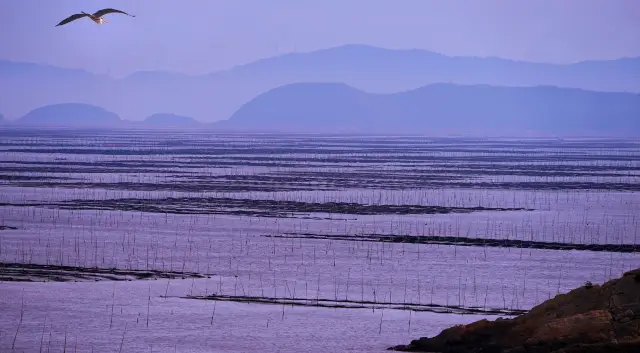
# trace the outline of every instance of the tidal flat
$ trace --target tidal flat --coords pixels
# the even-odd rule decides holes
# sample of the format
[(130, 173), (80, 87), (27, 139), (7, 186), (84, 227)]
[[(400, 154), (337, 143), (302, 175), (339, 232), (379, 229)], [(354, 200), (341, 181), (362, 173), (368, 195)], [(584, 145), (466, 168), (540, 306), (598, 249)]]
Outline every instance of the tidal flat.
[(78, 130), (22, 130), (0, 129), (0, 318), (0, 351), (157, 352), (379, 352), (417, 337), (432, 335), (451, 325), (520, 314), (554, 296), (589, 282), (602, 283), (640, 265), (640, 141), (612, 139), (520, 139), (434, 138), (411, 136), (371, 136), (244, 134), (193, 132)]

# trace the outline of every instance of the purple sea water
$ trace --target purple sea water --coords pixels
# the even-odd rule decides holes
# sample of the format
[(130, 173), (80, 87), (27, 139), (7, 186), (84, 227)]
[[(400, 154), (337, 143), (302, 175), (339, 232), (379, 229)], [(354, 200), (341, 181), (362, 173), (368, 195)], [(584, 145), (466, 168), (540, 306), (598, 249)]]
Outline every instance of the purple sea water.
[[(427, 304), (470, 307), (524, 309), (590, 281), (598, 284), (640, 265), (637, 253), (571, 251), (265, 237), (290, 233), (359, 236), (369, 234), (408, 235), (438, 235), (580, 243), (636, 244), (640, 219), (640, 196), (632, 187), (639, 182), (640, 152), (637, 142), (586, 143), (580, 140), (564, 144), (501, 140), (473, 141), (418, 138), (250, 135), (199, 134), (179, 135), (156, 132), (42, 132), (18, 135), (3, 130), (0, 191), (0, 224), (17, 228), (0, 231), (0, 262), (193, 271), (212, 275), (206, 279), (56, 283), (0, 282), (0, 352), (50, 351), (111, 352), (163, 352), (375, 352), (423, 336), (432, 335), (449, 326), (497, 316), (443, 314), (390, 309), (341, 309), (184, 299), (186, 295), (222, 294)], [(474, 207), (528, 208), (532, 211), (503, 211), (418, 215), (383, 214), (360, 215), (331, 212), (292, 212), (284, 217), (258, 217), (229, 211), (250, 211), (263, 206), (252, 204), (227, 207), (223, 199)], [(72, 201), (92, 201), (93, 208), (62, 209), (56, 204)], [(156, 213), (149, 208), (167, 198), (175, 198)], [(133, 198), (142, 209), (130, 210)], [(540, 174), (570, 171), (573, 175)], [(207, 203), (192, 201), (210, 197)], [(525, 183), (543, 183), (530, 188)]]

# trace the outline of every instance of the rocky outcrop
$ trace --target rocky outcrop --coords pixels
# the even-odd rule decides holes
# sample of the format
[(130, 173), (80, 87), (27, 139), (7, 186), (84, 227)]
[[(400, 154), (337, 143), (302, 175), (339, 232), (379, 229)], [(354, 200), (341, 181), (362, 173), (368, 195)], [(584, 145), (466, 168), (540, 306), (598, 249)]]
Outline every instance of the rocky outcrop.
[(405, 346), (390, 347), (390, 350), (414, 352), (453, 353), (579, 353), (640, 352), (640, 269), (625, 273), (621, 278), (612, 280), (602, 285), (593, 285), (589, 283), (566, 294), (559, 295), (535, 307), (525, 314), (512, 319), (482, 320), (466, 325), (459, 325), (446, 329), (433, 338), (422, 337)]

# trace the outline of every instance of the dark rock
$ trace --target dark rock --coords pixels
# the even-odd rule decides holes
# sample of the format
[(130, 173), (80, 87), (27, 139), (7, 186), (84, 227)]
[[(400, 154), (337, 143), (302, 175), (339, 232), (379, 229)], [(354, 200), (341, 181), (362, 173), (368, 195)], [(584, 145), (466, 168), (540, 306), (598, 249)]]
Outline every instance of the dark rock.
[(583, 286), (568, 293), (559, 295), (531, 309), (528, 313), (515, 318), (494, 321), (482, 320), (466, 325), (458, 325), (445, 330), (435, 337), (418, 339), (405, 346), (390, 347), (391, 350), (418, 352), (459, 353), (467, 352), (484, 353), (561, 353), (640, 352), (640, 290), (640, 269), (625, 273), (621, 278), (612, 280), (602, 285)]

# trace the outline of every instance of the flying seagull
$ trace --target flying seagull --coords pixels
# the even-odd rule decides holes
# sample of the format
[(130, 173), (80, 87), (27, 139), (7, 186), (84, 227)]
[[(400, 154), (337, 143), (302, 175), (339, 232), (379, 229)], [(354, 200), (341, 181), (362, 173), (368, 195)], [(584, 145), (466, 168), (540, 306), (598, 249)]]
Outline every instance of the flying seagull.
[(134, 15), (131, 15), (123, 11), (115, 9), (110, 8), (106, 8), (95, 12), (95, 13), (91, 14), (83, 12), (76, 14), (72, 15), (58, 23), (56, 26), (60, 26), (68, 23), (83, 17), (87, 17), (93, 21), (97, 24), (109, 23), (101, 16), (111, 13), (119, 13), (124, 14), (128, 16), (135, 17)]

